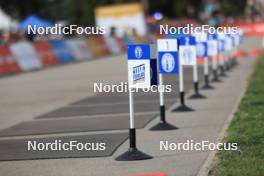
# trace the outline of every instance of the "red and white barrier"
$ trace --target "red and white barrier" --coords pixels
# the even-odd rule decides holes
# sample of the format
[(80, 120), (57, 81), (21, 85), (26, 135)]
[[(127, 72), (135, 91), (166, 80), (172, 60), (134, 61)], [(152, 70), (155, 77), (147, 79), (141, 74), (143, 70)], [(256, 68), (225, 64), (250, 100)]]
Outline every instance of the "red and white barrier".
[(121, 53), (121, 49), (120, 49), (118, 44), (115, 38), (111, 37), (106, 37), (104, 38), (107, 46), (113, 55), (117, 55)]
[(52, 48), (47, 41), (38, 41), (40, 42), (35, 42), (33, 45), (41, 62), (44, 67), (51, 66), (59, 64), (58, 60), (55, 55)]
[(19, 66), (17, 62), (13, 56), (9, 48), (10, 47), (4, 46), (0, 46), (0, 75), (15, 73), (20, 72), (20, 70)]
[(66, 45), (70, 48), (72, 54), (76, 60), (84, 60), (91, 59), (92, 55), (88, 48), (84, 39), (72, 39), (65, 41)]
[(32, 46), (29, 42), (22, 41), (14, 44), (11, 44), (10, 48), (12, 52), (22, 71), (27, 71), (39, 69), (42, 67), (42, 63), (41, 63), (39, 58), (36, 52)]

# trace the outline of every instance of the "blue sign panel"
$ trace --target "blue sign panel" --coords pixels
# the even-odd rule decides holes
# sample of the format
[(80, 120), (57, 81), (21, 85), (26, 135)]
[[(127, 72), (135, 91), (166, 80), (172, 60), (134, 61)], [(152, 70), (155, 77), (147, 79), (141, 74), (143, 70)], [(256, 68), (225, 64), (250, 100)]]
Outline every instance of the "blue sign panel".
[(208, 34), (208, 40), (216, 40), (217, 38), (217, 34)]
[(218, 52), (224, 52), (225, 50), (225, 40), (219, 40), (218, 43)]
[(158, 76), (157, 69), (157, 59), (150, 59), (150, 73), (151, 81), (151, 85), (158, 85), (158, 81), (157, 76)]
[(177, 52), (160, 52), (158, 53), (159, 59), (159, 70), (161, 74), (178, 74), (179, 63), (178, 60), (178, 56)]
[(150, 46), (147, 44), (130, 44), (132, 45), (128, 45), (128, 53), (127, 51), (128, 55), (128, 60), (149, 60), (150, 58)]
[(197, 42), (196, 47), (196, 52), (197, 58), (207, 57), (208, 55), (208, 53), (207, 42)]
[(193, 36), (181, 36), (183, 37), (179, 37), (179, 45), (182, 46), (186, 46), (195, 45), (196, 41), (195, 43), (195, 37)]

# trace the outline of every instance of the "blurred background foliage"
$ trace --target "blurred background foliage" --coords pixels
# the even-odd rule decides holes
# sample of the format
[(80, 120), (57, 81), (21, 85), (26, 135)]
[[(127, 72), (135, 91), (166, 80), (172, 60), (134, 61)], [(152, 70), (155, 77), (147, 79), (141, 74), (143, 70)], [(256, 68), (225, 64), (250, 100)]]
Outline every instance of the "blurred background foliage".
[[(23, 19), (30, 14), (35, 14), (43, 18), (49, 19), (55, 21), (62, 20), (66, 20), (71, 23), (81, 25), (85, 25), (94, 24), (94, 8), (97, 6), (115, 4), (134, 2), (140, 2), (145, 4), (145, 8), (146, 14), (150, 15), (157, 11), (161, 12), (166, 16), (172, 18), (177, 18), (188, 17), (186, 12), (186, 8), (188, 7), (194, 10), (193, 18), (198, 18), (198, 12), (202, 10), (203, 4), (205, 0), (156, 0), (158, 1), (150, 0), (22, 0), (0, 0), (0, 6), (10, 15), (14, 18), (19, 20)], [(243, 15), (246, 3), (246, 0), (218, 0), (221, 5), (221, 12), (227, 16), (231, 16), (236, 17)]]

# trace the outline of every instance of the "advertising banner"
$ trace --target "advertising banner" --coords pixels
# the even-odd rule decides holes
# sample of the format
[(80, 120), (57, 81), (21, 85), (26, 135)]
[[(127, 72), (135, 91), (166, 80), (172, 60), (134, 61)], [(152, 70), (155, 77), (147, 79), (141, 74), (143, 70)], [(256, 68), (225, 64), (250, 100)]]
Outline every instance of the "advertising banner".
[(119, 47), (118, 43), (115, 38), (111, 37), (104, 37), (105, 41), (107, 46), (111, 52), (111, 54), (116, 55), (120, 54), (121, 52), (121, 51)]
[(76, 60), (84, 60), (91, 59), (91, 55), (92, 56), (89, 50), (88, 49), (88, 48), (84, 39), (69, 39), (71, 40), (66, 40), (66, 45), (69, 47), (72, 54)]
[(60, 64), (64, 64), (74, 61), (74, 59), (71, 53), (69, 48), (65, 43), (64, 41), (58, 40), (52, 40), (54, 41), (50, 41), (50, 45), (51, 45), (57, 58), (58, 58)]
[(13, 44), (11, 44), (10, 48), (12, 52), (22, 71), (27, 71), (39, 69), (42, 67), (42, 64), (36, 52), (30, 43), (25, 41), (21, 41)]

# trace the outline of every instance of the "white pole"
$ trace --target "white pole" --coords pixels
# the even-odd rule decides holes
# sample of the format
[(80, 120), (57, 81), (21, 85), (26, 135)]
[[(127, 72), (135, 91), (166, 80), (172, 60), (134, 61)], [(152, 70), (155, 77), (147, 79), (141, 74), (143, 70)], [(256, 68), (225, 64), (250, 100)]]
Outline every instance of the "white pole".
[(212, 65), (214, 70), (217, 70), (217, 55), (213, 55), (212, 58)]
[[(159, 91), (160, 102), (160, 106), (164, 106), (164, 91), (162, 90)], [(160, 90), (162, 88), (163, 84), (163, 78), (162, 74), (159, 73), (159, 80)]]
[(198, 82), (198, 71), (197, 64), (194, 64), (193, 67), (193, 80), (194, 82)]
[(130, 117), (130, 129), (134, 129), (135, 128), (134, 113), (134, 98), (132, 88), (129, 88), (129, 103)]
[(179, 70), (179, 82), (180, 92), (184, 92), (184, 84), (183, 79), (184, 81), (183, 74), (183, 67), (180, 63)]
[(220, 57), (219, 61), (221, 66), (224, 66), (224, 63), (227, 61), (226, 54), (224, 51), (223, 53), (218, 55), (219, 57), (220, 55)]
[(209, 73), (209, 66), (208, 57), (204, 57), (204, 75), (208, 75)]

